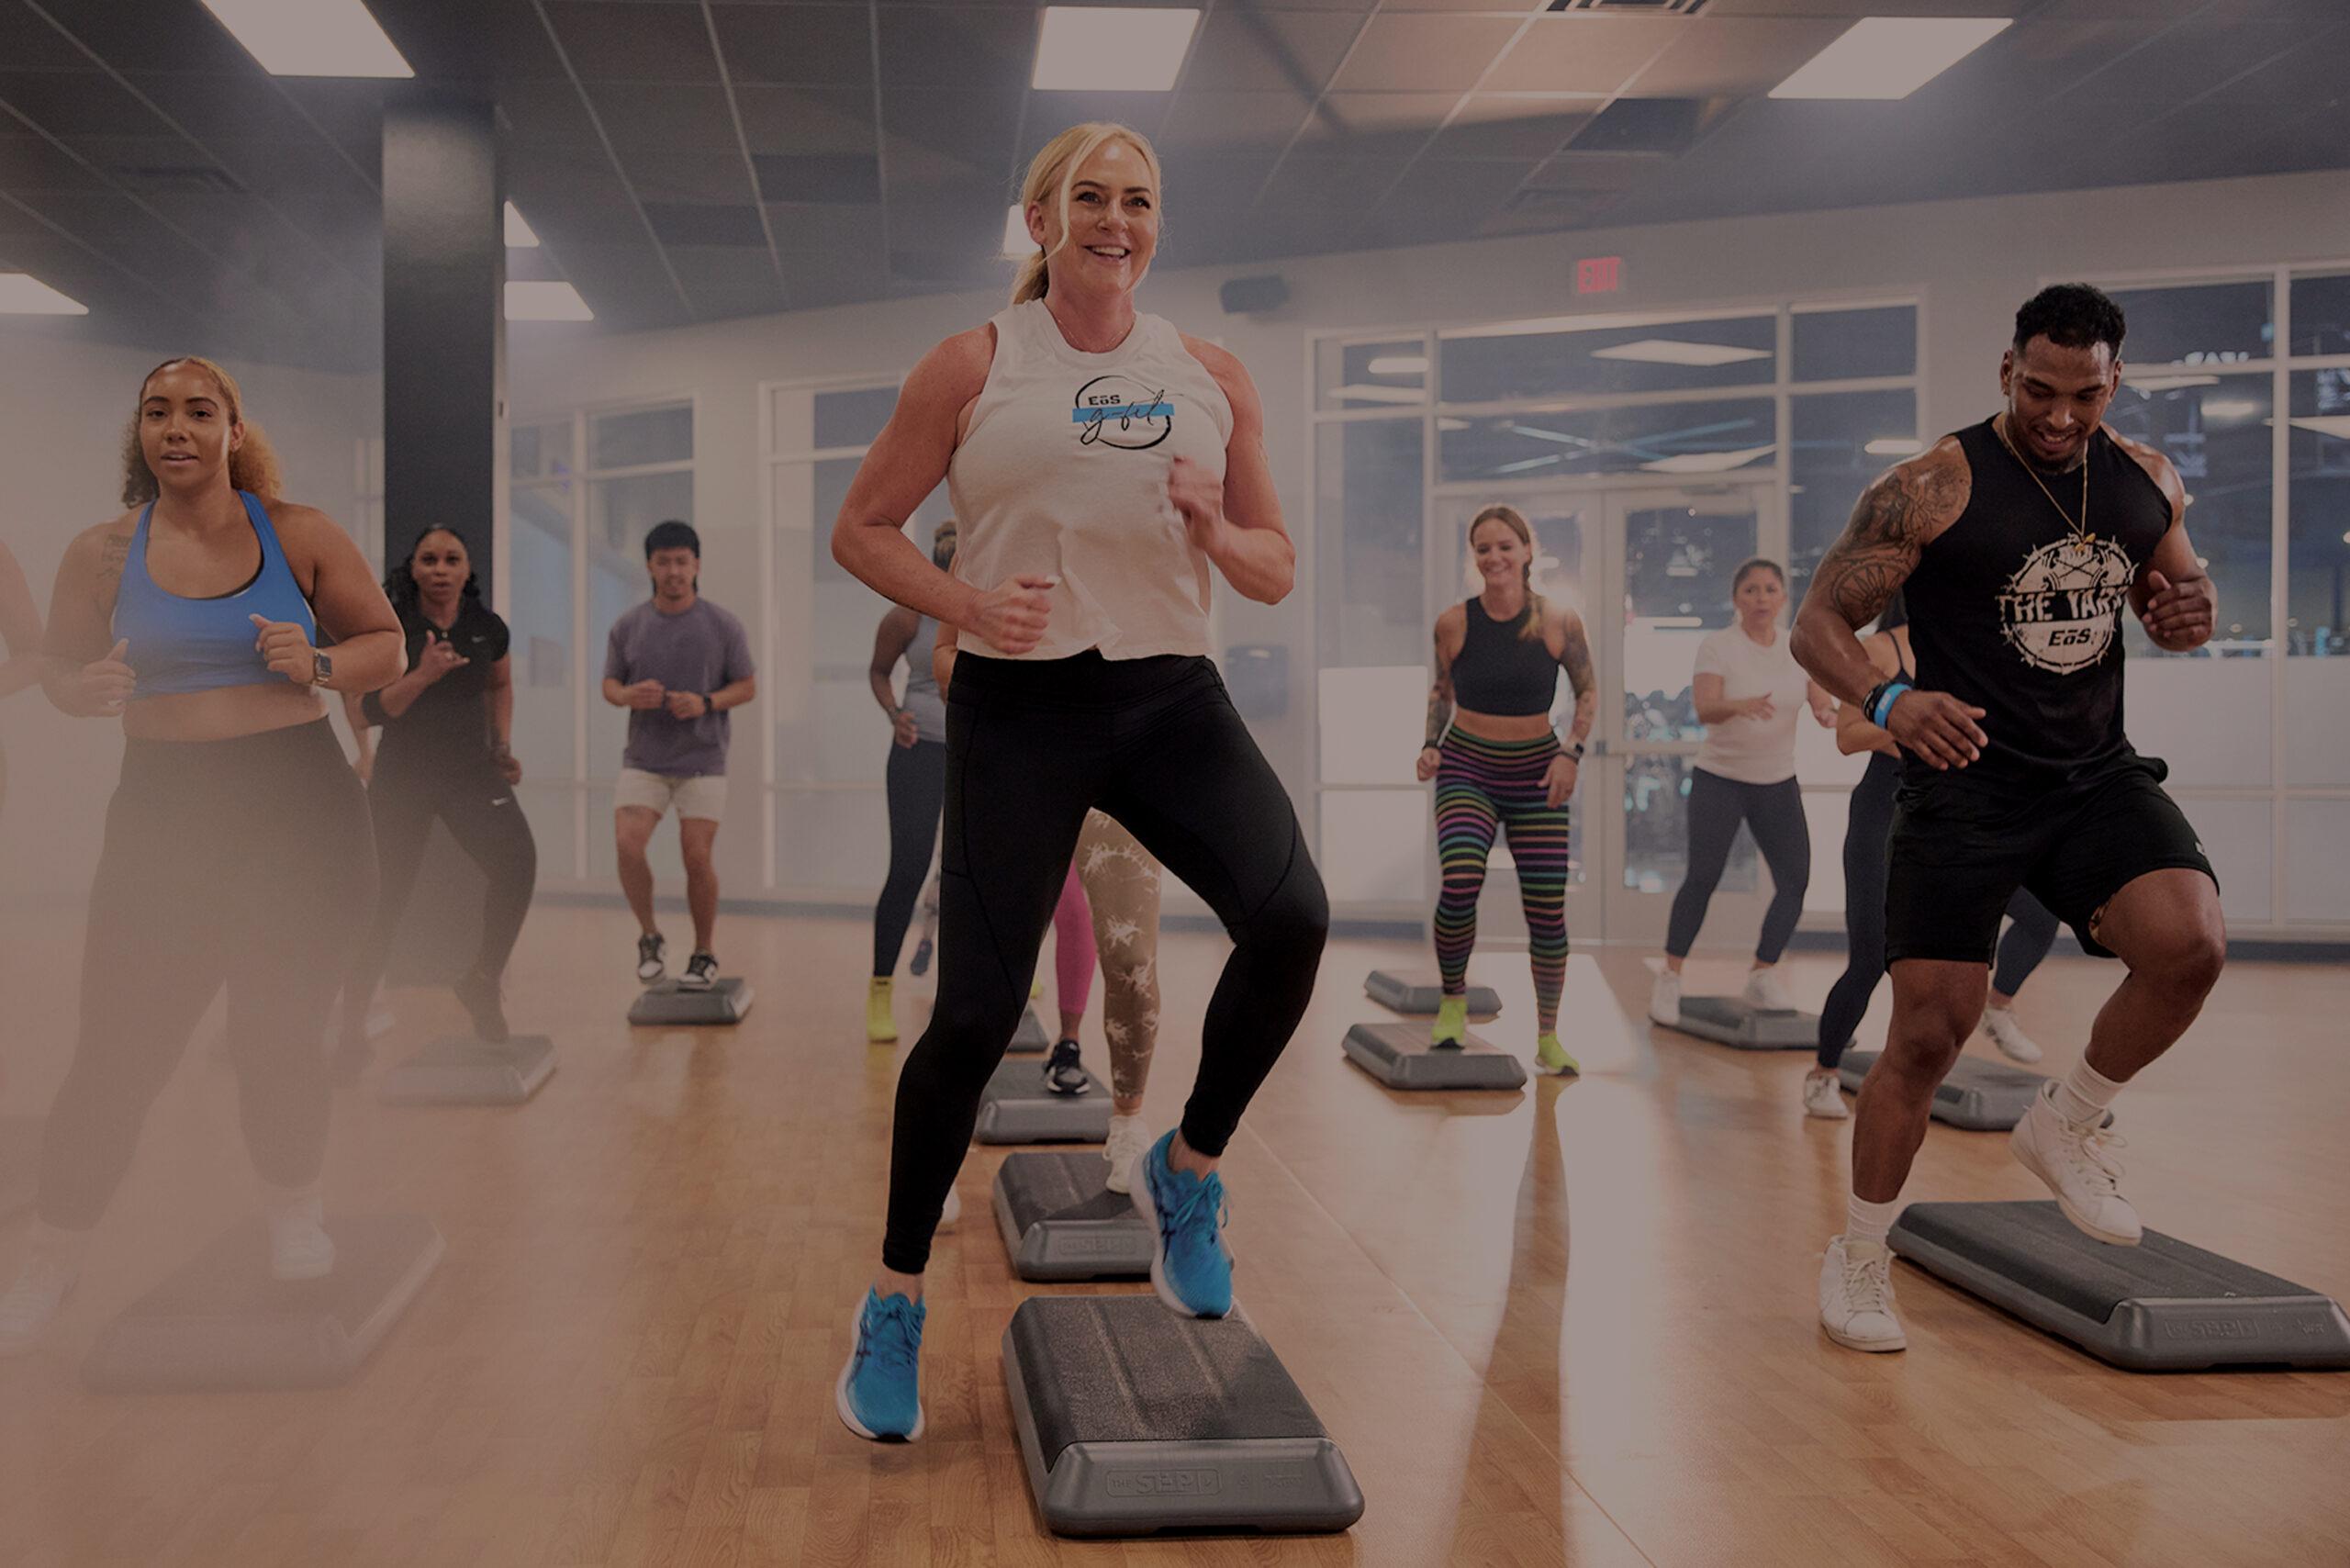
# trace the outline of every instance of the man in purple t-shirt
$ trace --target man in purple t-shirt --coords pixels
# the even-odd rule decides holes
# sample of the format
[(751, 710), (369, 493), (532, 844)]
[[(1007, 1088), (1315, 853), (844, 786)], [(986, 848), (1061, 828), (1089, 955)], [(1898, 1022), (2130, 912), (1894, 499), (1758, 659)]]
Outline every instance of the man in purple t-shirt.
[(605, 701), (630, 710), (628, 738), (615, 792), (615, 832), (622, 890), (640, 924), (637, 975), (648, 986), (666, 974), (666, 940), (655, 924), (653, 876), (646, 853), (651, 835), (672, 805), (677, 812), (695, 945), (680, 987), (709, 990), (718, 978), (712, 938), (720, 889), (711, 854), (726, 796), (725, 767), (731, 711), (755, 696), (755, 668), (747, 636), (739, 618), (698, 596), (699, 545), (697, 532), (681, 521), (655, 524), (643, 542), (654, 598), (621, 613), (610, 630), (602, 688)]

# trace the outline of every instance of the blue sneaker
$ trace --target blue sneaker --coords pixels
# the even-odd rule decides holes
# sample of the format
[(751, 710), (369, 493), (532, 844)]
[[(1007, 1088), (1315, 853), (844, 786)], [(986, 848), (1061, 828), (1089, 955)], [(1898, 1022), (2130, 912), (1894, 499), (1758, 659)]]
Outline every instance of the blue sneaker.
[(911, 1441), (922, 1436), (925, 1420), (920, 1400), (920, 1344), (927, 1306), (899, 1294), (882, 1299), (870, 1287), (855, 1323), (852, 1351), (836, 1384), (836, 1408), (844, 1423), (861, 1437), (878, 1441)]
[(1221, 1176), (1173, 1171), (1167, 1159), (1174, 1135), (1171, 1130), (1152, 1145), (1140, 1160), (1143, 1179), (1133, 1185), (1133, 1204), (1152, 1226), (1156, 1249), (1150, 1275), (1158, 1295), (1168, 1306), (1187, 1316), (1222, 1318), (1233, 1306), (1232, 1260), (1220, 1234), (1226, 1215)]

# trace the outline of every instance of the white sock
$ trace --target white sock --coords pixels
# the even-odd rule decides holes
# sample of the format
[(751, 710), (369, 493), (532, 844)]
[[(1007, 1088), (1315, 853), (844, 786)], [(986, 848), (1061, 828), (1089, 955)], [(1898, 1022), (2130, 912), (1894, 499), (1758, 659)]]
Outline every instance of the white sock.
[(1863, 1242), (1879, 1246), (1885, 1245), (1890, 1227), (1902, 1207), (1898, 1198), (1881, 1203), (1874, 1203), (1860, 1199), (1855, 1193), (1848, 1198), (1848, 1217), (1844, 1236), (1848, 1249), (1854, 1244)]
[(2099, 1125), (2124, 1084), (2106, 1078), (2091, 1067), (2084, 1057), (2057, 1086), (2052, 1104), (2065, 1120), (2076, 1124)]

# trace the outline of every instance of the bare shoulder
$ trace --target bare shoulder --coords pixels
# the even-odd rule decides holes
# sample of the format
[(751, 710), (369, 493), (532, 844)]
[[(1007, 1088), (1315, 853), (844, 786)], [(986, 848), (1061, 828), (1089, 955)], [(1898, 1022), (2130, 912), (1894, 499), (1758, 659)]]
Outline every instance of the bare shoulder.
[(1971, 498), (1971, 466), (1956, 436), (1944, 436), (1925, 452), (1893, 466), (1868, 486), (1853, 516), (1856, 529), (1866, 523), (1870, 534), (1898, 538), (1922, 545), (1957, 521)]
[(1434, 624), (1438, 639), (1458, 641), (1465, 633), (1466, 622), (1465, 604), (1457, 602), (1447, 607), (1439, 612)]
[(1238, 357), (1219, 345), (1186, 333), (1178, 333), (1184, 347), (1210, 374), (1231, 403), (1237, 420), (1261, 420), (1259, 398), (1249, 372)]
[(86, 573), (103, 572), (110, 577), (118, 576), (136, 531), (138, 510), (133, 510), (103, 522), (83, 529), (69, 541), (62, 564), (62, 571)]
[(944, 339), (926, 354), (907, 379), (907, 390), (934, 396), (957, 407), (979, 397), (984, 388), (996, 350), (996, 333), (990, 321)]
[(342, 531), (330, 516), (316, 507), (274, 498), (263, 499), (263, 506), (274, 528), (279, 534), (282, 541), (289, 541), (289, 536), (308, 542), (319, 539), (322, 531), (341, 534)]
[(918, 630), (920, 618), (917, 612), (904, 606), (893, 604), (884, 614), (878, 627), (879, 633), (901, 643), (910, 641)]
[(2127, 436), (2106, 425), (2105, 430), (2115, 444), (2143, 469), (2171, 504), (2175, 517), (2183, 510), (2185, 498), (2184, 485), (2173, 462), (2156, 447)]

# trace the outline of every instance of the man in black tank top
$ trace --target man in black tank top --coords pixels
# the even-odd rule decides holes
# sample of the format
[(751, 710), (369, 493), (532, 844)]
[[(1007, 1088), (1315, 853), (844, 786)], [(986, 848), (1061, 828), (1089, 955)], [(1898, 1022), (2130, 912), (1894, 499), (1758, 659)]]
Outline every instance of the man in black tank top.
[[(2177, 1041), (2198, 1014), (2223, 964), (2225, 939), (2215, 879), (2191, 826), (2160, 787), (2167, 769), (2132, 749), (2124, 727), (2121, 610), (2129, 607), (2158, 647), (2180, 653), (2203, 645), (2214, 629), (2213, 592), (2182, 526), (2186, 499), (2177, 471), (2160, 451), (2114, 436), (2101, 421), (2120, 382), (2125, 321), (2118, 305), (2086, 285), (2047, 288), (2022, 308), (2000, 369), (2003, 409), (1881, 476), (1862, 498), (1846, 532), (1822, 561), (1796, 619), (1792, 649), (1813, 678), (1890, 732), (1905, 749), (1905, 772), (1890, 841), (1886, 919), (1896, 1004), (1884, 1054), (1859, 1097), (1848, 1229), (1830, 1243), (1818, 1282), (1822, 1325), (1836, 1342), (1868, 1351), (1903, 1349), (1884, 1243), (1938, 1087), (1981, 1014), (2001, 912), (2020, 886), (2072, 925), (2088, 953), (2121, 958), (2130, 972), (2097, 1018), (2083, 1060), (2064, 1081), (2048, 1083), (2011, 1138), (2019, 1160), (2047, 1182), (2071, 1223), (2105, 1243), (2132, 1246), (2143, 1233), (2100, 1131), (2120, 1088)], [(1882, 683), (1855, 634), (1899, 588), (1906, 591), (1917, 674)]]

